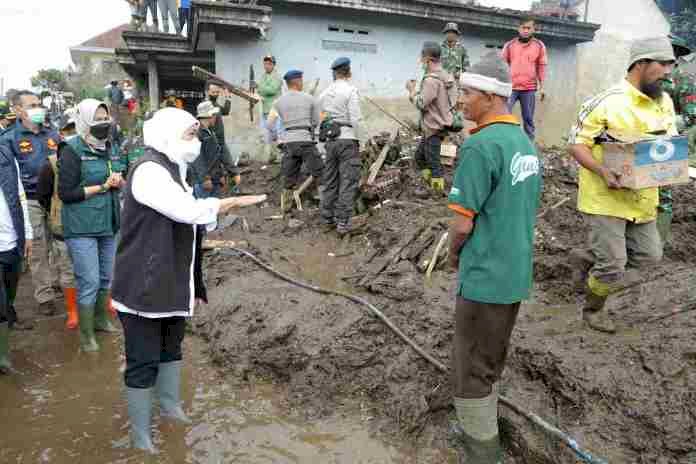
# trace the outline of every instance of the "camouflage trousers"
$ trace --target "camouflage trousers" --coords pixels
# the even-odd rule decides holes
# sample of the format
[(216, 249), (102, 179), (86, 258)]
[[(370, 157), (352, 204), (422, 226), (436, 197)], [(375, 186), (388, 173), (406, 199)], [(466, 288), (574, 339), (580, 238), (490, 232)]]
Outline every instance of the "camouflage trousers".
[(323, 173), (321, 203), (320, 207), (322, 219), (326, 223), (333, 223), (344, 224), (349, 223), (352, 216), (360, 180), (362, 163), (359, 151), (359, 145), (357, 140), (340, 139), (326, 143), (326, 155)]
[(72, 266), (64, 243), (53, 239), (48, 229), (46, 213), (43, 207), (35, 200), (29, 200), (28, 205), (33, 234), (32, 247), (32, 253), (29, 264), (31, 271), (35, 299), (39, 304), (52, 301), (56, 298), (54, 284), (58, 280), (63, 288), (75, 288)]
[(689, 165), (696, 168), (696, 126), (692, 126), (687, 132), (689, 153)]

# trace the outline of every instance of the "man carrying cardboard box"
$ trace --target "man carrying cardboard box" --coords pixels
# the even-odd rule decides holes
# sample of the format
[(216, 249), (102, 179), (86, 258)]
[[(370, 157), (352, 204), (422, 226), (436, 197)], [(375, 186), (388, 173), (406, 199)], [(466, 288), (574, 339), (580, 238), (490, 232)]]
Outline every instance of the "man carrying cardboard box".
[(598, 141), (605, 134), (626, 134), (632, 137), (649, 138), (658, 135), (677, 135), (676, 117), (672, 100), (662, 89), (662, 82), (671, 72), (676, 59), (670, 41), (666, 36), (639, 40), (632, 44), (628, 72), (625, 80), (608, 90), (592, 98), (583, 105), (569, 139), (569, 150), (581, 166), (579, 178), (578, 209), (585, 214), (590, 226), (589, 240), (592, 256), (583, 260), (582, 252), (576, 251), (573, 255), (590, 269), (586, 284), (586, 301), (583, 311), (583, 318), (592, 329), (613, 334), (616, 329), (604, 306), (608, 297), (628, 284), (625, 274), (626, 266), (637, 267), (658, 263), (662, 257), (662, 246), (656, 224), (658, 200), (658, 188), (630, 190), (621, 187), (621, 174), (612, 171), (603, 165), (603, 147)]

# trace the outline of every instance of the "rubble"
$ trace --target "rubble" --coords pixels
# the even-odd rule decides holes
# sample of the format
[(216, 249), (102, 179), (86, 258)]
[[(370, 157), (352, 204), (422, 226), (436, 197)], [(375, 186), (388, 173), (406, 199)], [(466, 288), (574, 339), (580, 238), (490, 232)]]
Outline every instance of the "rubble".
[[(691, 305), (696, 246), (692, 233), (696, 220), (696, 196), (691, 185), (674, 188), (675, 207), (674, 240), (666, 246), (664, 263), (644, 273), (644, 283), (610, 298), (609, 307), (620, 327), (615, 337), (596, 333), (583, 326), (579, 308), (584, 298), (572, 283), (568, 252), (585, 244), (587, 229), (576, 209), (577, 167), (561, 147), (544, 151), (544, 189), (535, 239), (534, 296), (522, 306), (500, 392), (562, 429), (607, 462), (684, 463), (695, 456), (696, 352), (692, 346), (696, 317)], [(210, 305), (193, 321), (194, 331), (208, 340), (213, 359), (239, 377), (266, 376), (287, 386), (289, 407), (306, 417), (329, 415), (344, 397), (358, 398), (368, 406), (375, 431), (406, 435), (416, 444), (416, 463), (440, 463), (427, 450), (447, 447), (446, 436), (451, 394), (448, 378), (415, 353), (369, 312), (340, 298), (317, 295), (276, 279), (245, 259), (214, 254), (208, 257)], [(441, 254), (429, 283), (423, 274), (446, 228), (450, 214), (443, 199), (412, 200), (420, 179), (402, 156), (414, 148), (410, 140), (400, 139), (401, 153), (388, 156), (380, 173), (398, 169), (400, 182), (389, 191), (367, 199), (361, 233), (341, 240), (320, 231), (316, 208), (294, 213), (306, 226), (290, 231), (284, 221), (265, 221), (268, 211), (245, 217), (254, 233), (248, 236), (236, 225), (219, 239), (249, 241), (248, 249), (268, 263), (301, 280), (363, 296), (381, 310), (430, 354), (447, 365), (450, 358), (456, 273), (445, 267)], [(502, 432), (510, 463), (575, 464), (574, 455), (507, 407), (500, 406)], [(267, 192), (277, 207), (280, 186), (275, 165), (248, 175), (251, 190)], [(377, 157), (384, 146), (375, 141), (370, 153)]]

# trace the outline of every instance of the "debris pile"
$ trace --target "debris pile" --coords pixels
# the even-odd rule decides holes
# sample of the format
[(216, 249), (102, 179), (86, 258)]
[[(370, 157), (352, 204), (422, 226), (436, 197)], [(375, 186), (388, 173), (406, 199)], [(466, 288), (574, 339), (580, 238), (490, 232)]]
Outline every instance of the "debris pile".
[[(674, 188), (675, 218), (672, 243), (667, 245), (663, 264), (644, 273), (643, 284), (623, 291), (610, 299), (609, 306), (620, 329), (614, 337), (596, 333), (584, 328), (580, 314), (581, 294), (572, 283), (568, 254), (574, 248), (584, 246), (588, 230), (576, 209), (577, 169), (562, 148), (544, 151), (544, 188), (535, 241), (535, 289), (532, 301), (523, 304), (513, 337), (510, 359), (501, 384), (502, 393), (567, 432), (592, 451), (610, 461), (667, 464), (691, 462), (695, 456), (696, 353), (693, 346), (696, 312), (691, 309), (696, 246), (692, 233), (696, 224), (696, 195), (691, 185)], [(407, 435), (417, 444), (415, 463), (443, 462), (429, 454), (433, 446), (445, 449), (451, 394), (448, 378), (416, 354), (378, 320), (362, 308), (339, 298), (318, 295), (280, 281), (246, 260), (209, 253), (210, 305), (193, 320), (194, 331), (207, 339), (213, 359), (239, 377), (266, 377), (287, 386), (289, 407), (307, 417), (332, 414), (340, 403), (351, 398), (363, 404), (376, 430)], [(362, 233), (340, 239), (319, 230), (315, 211), (303, 211), (305, 227), (290, 229), (285, 221), (266, 219), (277, 211), (277, 205), (258, 209), (258, 217), (248, 214), (249, 230), (233, 229), (217, 239), (246, 241), (250, 250), (277, 269), (313, 284), (359, 294), (375, 305), (430, 354), (447, 365), (450, 358), (456, 273), (444, 266), (446, 246), (434, 253), (446, 230), (450, 214), (443, 199), (412, 200), (412, 192), (419, 179), (402, 159), (413, 146), (400, 139), (400, 157), (390, 147), (385, 158), (386, 169), (401, 169), (401, 183), (369, 207)], [(500, 407), (509, 463), (575, 464), (573, 454), (509, 409)], [(247, 178), (251, 188), (260, 193), (273, 190), (277, 168), (253, 169)], [(370, 149), (375, 160), (366, 164), (366, 175), (392, 136), (387, 133)], [(423, 274), (432, 266), (431, 280)]]

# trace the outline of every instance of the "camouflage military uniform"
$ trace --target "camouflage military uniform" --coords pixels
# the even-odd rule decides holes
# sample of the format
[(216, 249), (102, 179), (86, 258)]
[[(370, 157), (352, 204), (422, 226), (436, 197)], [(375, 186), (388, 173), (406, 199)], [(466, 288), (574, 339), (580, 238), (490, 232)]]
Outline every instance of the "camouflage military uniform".
[(470, 65), (467, 51), (459, 41), (451, 48), (447, 40), (444, 40), (441, 46), (441, 60), (443, 68), (446, 72), (458, 77), (460, 73), (466, 71)]
[[(696, 165), (696, 77), (677, 67), (672, 73), (669, 78), (663, 85), (663, 89), (673, 100), (676, 112), (680, 120), (679, 129), (680, 133), (688, 135), (690, 165)], [(658, 226), (664, 241), (668, 241), (671, 235), (669, 229), (673, 212), (673, 203), (672, 192), (670, 188), (660, 188), (660, 196)]]

